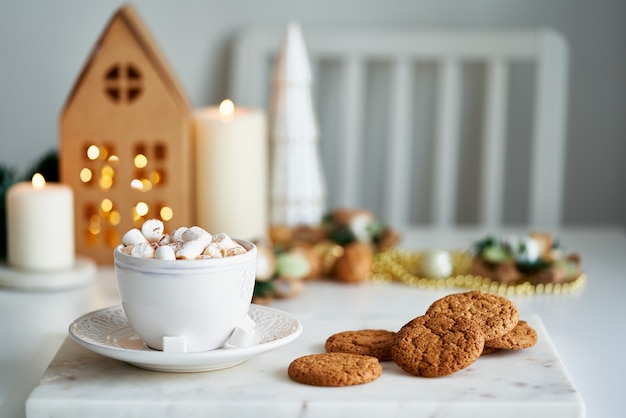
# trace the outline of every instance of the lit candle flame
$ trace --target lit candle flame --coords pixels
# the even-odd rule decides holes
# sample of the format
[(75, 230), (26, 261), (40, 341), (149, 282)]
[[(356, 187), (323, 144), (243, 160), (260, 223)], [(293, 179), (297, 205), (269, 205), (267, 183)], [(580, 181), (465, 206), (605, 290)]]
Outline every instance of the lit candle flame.
[(235, 109), (234, 103), (229, 99), (224, 99), (219, 106), (219, 112), (220, 118), (224, 121), (230, 121), (233, 117)]
[(33, 188), (37, 189), (41, 189), (45, 186), (46, 182), (45, 179), (42, 174), (38, 173), (37, 173), (33, 175), (32, 180), (32, 184)]

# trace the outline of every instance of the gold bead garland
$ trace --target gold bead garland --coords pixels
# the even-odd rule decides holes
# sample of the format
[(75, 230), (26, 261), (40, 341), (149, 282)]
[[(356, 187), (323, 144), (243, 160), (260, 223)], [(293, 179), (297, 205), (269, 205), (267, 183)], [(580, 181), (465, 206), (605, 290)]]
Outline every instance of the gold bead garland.
[(375, 282), (387, 282), (398, 281), (413, 287), (424, 288), (462, 288), (472, 290), (480, 290), (487, 293), (494, 293), (506, 296), (519, 295), (570, 293), (577, 290), (583, 286), (587, 279), (587, 275), (583, 273), (570, 282), (553, 284), (533, 284), (528, 281), (511, 285), (502, 283), (486, 277), (468, 274), (472, 259), (471, 255), (464, 251), (455, 251), (449, 252), (452, 264), (452, 274), (445, 278), (435, 278), (421, 277), (417, 274), (421, 269), (424, 253), (416, 251), (405, 251), (397, 249), (390, 249), (379, 253), (375, 257), (371, 279)]

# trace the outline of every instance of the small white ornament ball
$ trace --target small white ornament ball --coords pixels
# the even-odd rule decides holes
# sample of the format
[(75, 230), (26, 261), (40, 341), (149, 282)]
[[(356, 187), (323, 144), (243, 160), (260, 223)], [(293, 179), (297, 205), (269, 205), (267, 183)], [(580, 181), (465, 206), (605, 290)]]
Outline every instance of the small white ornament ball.
[(449, 277), (452, 273), (453, 267), (451, 258), (449, 252), (440, 250), (433, 250), (425, 253), (423, 257), (422, 264), (423, 276), (431, 278), (442, 278)]

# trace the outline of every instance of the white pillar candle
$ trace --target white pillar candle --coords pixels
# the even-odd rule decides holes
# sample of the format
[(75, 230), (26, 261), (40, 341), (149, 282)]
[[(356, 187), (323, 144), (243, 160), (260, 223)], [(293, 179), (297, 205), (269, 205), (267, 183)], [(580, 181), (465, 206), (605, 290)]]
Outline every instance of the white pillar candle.
[(197, 224), (212, 233), (223, 232), (234, 238), (253, 240), (267, 236), (268, 226), (268, 144), (266, 116), (262, 110), (249, 108), (235, 108), (231, 100), (226, 100), (218, 107), (200, 108), (195, 114), (195, 152)]
[(33, 271), (55, 271), (73, 267), (75, 259), (73, 195), (71, 188), (66, 185), (55, 183), (47, 183), (41, 174), (36, 174), (30, 182), (20, 182), (10, 187), (6, 195), (8, 238), (8, 264), (16, 268)]

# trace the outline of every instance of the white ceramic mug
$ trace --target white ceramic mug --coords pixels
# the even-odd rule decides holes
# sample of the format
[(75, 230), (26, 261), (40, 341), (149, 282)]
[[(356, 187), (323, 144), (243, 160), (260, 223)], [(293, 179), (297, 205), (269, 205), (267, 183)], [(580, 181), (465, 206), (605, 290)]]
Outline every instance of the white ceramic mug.
[(235, 328), (244, 321), (251, 303), (254, 288), (257, 250), (255, 245), (247, 241), (235, 240), (248, 251), (239, 255), (221, 258), (188, 260), (164, 260), (131, 256), (121, 252), (119, 247), (114, 250), (115, 269), (119, 291), (125, 313), (132, 327), (149, 347), (158, 350), (185, 352), (196, 352), (220, 348), (225, 344)]

